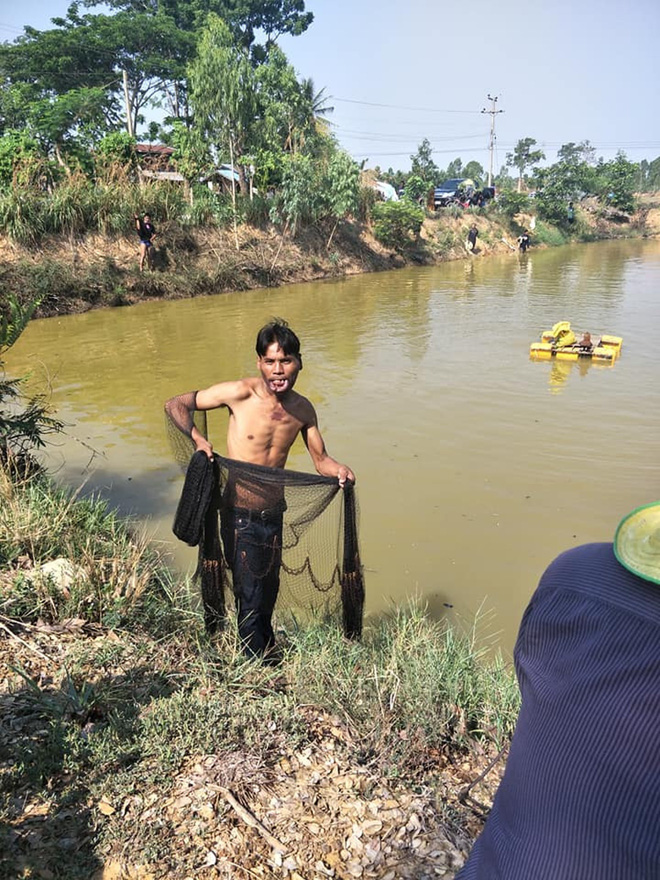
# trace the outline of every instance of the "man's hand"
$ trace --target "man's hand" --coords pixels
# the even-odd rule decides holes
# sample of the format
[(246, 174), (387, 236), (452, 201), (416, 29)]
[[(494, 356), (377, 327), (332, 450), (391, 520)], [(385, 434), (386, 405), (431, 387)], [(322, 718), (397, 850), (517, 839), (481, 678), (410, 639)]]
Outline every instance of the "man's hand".
[(340, 487), (344, 487), (347, 480), (353, 483), (355, 482), (355, 476), (351, 470), (351, 469), (344, 465), (340, 465), (338, 471), (337, 476)]
[(213, 448), (212, 444), (201, 435), (195, 438), (194, 440), (196, 447), (196, 451), (201, 451), (205, 453), (210, 460), (213, 460), (214, 455)]

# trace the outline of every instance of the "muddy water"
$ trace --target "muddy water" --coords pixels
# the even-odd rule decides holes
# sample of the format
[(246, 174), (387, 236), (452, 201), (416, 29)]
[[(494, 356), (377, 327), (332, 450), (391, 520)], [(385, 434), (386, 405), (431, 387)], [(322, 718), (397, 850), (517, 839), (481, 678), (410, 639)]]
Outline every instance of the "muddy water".
[[(545, 566), (559, 551), (586, 541), (610, 539), (620, 518), (634, 506), (660, 498), (657, 458), (660, 417), (660, 241), (627, 241), (595, 244), (468, 261), (287, 288), (138, 306), (33, 322), (8, 357), (8, 368), (17, 375), (31, 369), (34, 383), (48, 382), (61, 417), (69, 424), (66, 435), (49, 451), (49, 463), (69, 485), (102, 490), (114, 505), (146, 522), (149, 530), (170, 547), (179, 565), (192, 566), (192, 552), (177, 545), (169, 530), (182, 479), (170, 456), (161, 403), (172, 394), (255, 372), (255, 331), (273, 314), (286, 317), (302, 339), (305, 367), (297, 387), (315, 402), (328, 449), (358, 474), (362, 553), (366, 571), (369, 612), (378, 613), (414, 595), (427, 600), (432, 613), (470, 622), (481, 607), (480, 633), (510, 649), (523, 609)], [(614, 366), (529, 361), (529, 344), (558, 320), (570, 320), (575, 328), (624, 336), (623, 355)], [(289, 467), (311, 469), (302, 443), (292, 451)], [(218, 413), (212, 429), (215, 446), (222, 452), (223, 416)]]

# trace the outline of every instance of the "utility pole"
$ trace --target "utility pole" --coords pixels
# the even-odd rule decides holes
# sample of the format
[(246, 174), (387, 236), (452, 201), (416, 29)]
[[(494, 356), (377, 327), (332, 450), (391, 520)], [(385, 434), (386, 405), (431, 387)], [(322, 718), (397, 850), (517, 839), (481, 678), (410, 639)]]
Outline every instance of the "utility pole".
[(485, 107), (481, 112), (491, 115), (490, 142), (489, 147), (490, 155), (490, 159), (488, 179), (488, 186), (492, 186), (493, 170), (493, 161), (495, 138), (495, 116), (499, 113), (505, 112), (502, 110), (496, 110), (496, 104), (499, 97), (492, 97), (489, 93), (487, 97), (490, 102), (491, 100), (491, 109), (487, 110)]
[(126, 110), (127, 130), (128, 134), (132, 137), (134, 135), (133, 126), (133, 122), (129, 96), (128, 79), (127, 72), (124, 68), (122, 72), (123, 76), (123, 84)]

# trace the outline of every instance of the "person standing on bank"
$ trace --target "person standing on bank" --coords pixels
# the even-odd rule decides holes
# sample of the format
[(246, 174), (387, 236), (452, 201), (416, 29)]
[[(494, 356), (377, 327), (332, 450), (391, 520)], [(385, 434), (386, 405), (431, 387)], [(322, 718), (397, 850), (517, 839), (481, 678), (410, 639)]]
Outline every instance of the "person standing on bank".
[(146, 261), (151, 270), (153, 267), (153, 240), (157, 234), (156, 230), (152, 222), (149, 214), (145, 213), (142, 219), (135, 213), (134, 219), (136, 230), (140, 239), (139, 271), (142, 272)]
[[(317, 473), (327, 477), (336, 477), (341, 487), (356, 481), (352, 469), (329, 456), (319, 429), (315, 409), (309, 400), (295, 391), (294, 386), (302, 367), (299, 339), (284, 320), (276, 318), (259, 330), (256, 341), (258, 376), (218, 383), (200, 391), (186, 393), (169, 399), (165, 404), (166, 412), (178, 429), (192, 439), (196, 449), (213, 459), (213, 446), (194, 424), (194, 411), (207, 411), (223, 407), (228, 409), (227, 454), (230, 459), (282, 470), (294, 441), (301, 434)], [(225, 558), (231, 570), (238, 617), (238, 629), (246, 653), (251, 656), (263, 656), (272, 650), (275, 641), (271, 621), (279, 589), (284, 505), (284, 499), (274, 486), (250, 484), (249, 488), (237, 482), (229, 485), (223, 496), (221, 515), (221, 531)]]
[(467, 240), (467, 247), (469, 251), (474, 252), (476, 248), (476, 243), (478, 235), (478, 230), (477, 225), (473, 223), (468, 233)]

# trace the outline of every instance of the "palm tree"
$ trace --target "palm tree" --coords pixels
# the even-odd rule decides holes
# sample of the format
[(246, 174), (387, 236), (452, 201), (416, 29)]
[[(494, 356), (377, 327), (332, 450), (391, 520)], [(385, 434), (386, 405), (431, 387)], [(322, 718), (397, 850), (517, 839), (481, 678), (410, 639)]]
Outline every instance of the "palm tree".
[(294, 105), (289, 127), (289, 133), (285, 147), (293, 153), (300, 151), (304, 147), (306, 139), (311, 135), (321, 137), (329, 135), (330, 123), (323, 118), (334, 111), (334, 107), (329, 105), (324, 88), (316, 93), (313, 78), (304, 78), (300, 81), (297, 99)]

